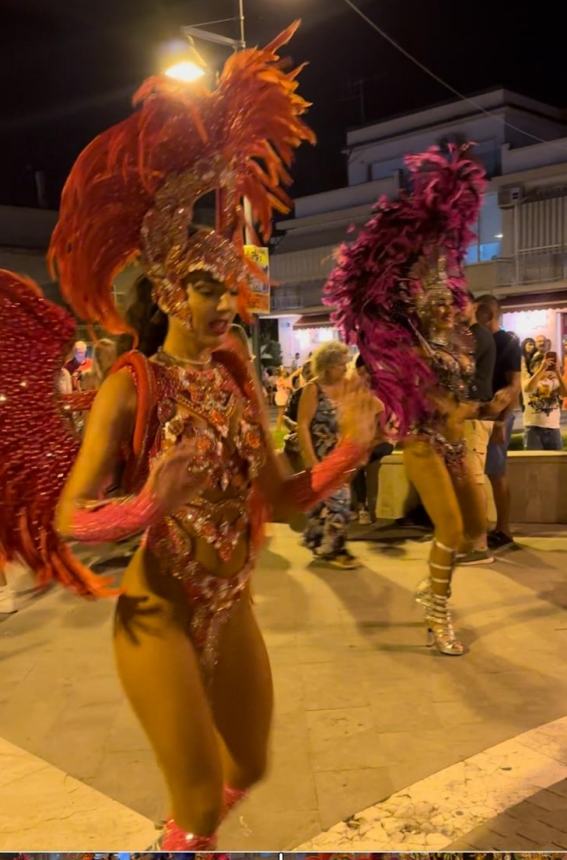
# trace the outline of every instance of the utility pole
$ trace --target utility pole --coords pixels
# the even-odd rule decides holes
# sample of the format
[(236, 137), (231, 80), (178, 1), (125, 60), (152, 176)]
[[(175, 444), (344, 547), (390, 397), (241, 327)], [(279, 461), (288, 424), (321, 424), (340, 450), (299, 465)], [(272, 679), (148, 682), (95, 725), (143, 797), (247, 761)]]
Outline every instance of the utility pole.
[[(247, 46), (246, 39), (244, 0), (238, 0), (238, 12), (236, 17), (206, 22), (196, 25), (183, 27), (182, 32), (188, 37), (206, 41), (236, 50), (245, 50)], [(261, 381), (262, 366), (260, 356), (260, 327), (259, 316), (251, 322), (252, 344), (252, 349), (254, 356), (254, 361), (258, 377)], [(251, 228), (253, 216), (250, 201), (244, 197), (243, 204), (245, 224), (244, 235), (245, 244), (254, 245), (254, 236)], [(238, 21), (239, 29), (239, 39), (234, 39), (203, 28), (213, 25), (223, 24)]]

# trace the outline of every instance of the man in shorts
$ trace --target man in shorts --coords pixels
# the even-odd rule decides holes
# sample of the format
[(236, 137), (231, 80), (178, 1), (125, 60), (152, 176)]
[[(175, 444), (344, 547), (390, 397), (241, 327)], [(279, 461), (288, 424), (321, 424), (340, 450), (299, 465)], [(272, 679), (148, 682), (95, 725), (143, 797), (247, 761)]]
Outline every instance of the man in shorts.
[[(487, 450), (494, 426), (493, 421), (480, 417), (483, 405), (491, 402), (493, 393), (493, 381), (496, 358), (496, 347), (493, 335), (489, 329), (477, 320), (477, 303), (473, 294), (469, 292), (469, 300), (463, 312), (464, 317), (469, 326), (474, 339), (475, 351), (475, 375), (470, 388), (470, 396), (471, 404), (476, 404), (479, 412), (478, 416), (465, 421), (465, 435), (468, 463), (486, 507), (485, 484), (485, 470)], [(493, 562), (494, 558), (487, 544), (487, 527), (471, 551), (456, 558), (459, 565), (489, 564)]]
[(485, 411), (486, 415), (494, 418), (494, 426), (488, 447), (486, 463), (486, 473), (491, 483), (497, 515), (497, 520), (494, 530), (488, 534), (488, 548), (493, 551), (511, 549), (515, 546), (510, 527), (510, 490), (507, 472), (507, 455), (514, 422), (514, 410), (517, 405), (521, 387), (521, 348), (517, 336), (501, 329), (502, 310), (498, 301), (494, 296), (486, 295), (478, 298), (477, 311), (477, 320), (492, 332), (496, 349), (496, 359), (493, 380), (493, 399)]

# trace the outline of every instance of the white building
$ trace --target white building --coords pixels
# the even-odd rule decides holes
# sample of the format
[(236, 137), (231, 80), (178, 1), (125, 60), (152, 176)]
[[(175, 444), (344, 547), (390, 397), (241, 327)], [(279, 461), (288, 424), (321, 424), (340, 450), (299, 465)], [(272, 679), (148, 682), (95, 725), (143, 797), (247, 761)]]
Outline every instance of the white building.
[(359, 128), (347, 133), (346, 155), (349, 185), (345, 187), (295, 200), (295, 217), (277, 225), (283, 234), (271, 259), (272, 291), (272, 315), (279, 318), (280, 339), (286, 364), (297, 351), (304, 357), (321, 340), (337, 336), (329, 322), (329, 311), (321, 304), (321, 290), (333, 263), (333, 253), (339, 243), (348, 238), (348, 227), (364, 224), (379, 196), (397, 194), (403, 174), (403, 156), (422, 151), (444, 138), (456, 135), (476, 143), (476, 152), (486, 167), (490, 181), (477, 229), (478, 238), (469, 251), (467, 273), (474, 293), (491, 292), (502, 297), (507, 313), (504, 325), (522, 337), (544, 332), (558, 348), (567, 334), (567, 114), (562, 110), (502, 89), (474, 97), (474, 103), (458, 101)]

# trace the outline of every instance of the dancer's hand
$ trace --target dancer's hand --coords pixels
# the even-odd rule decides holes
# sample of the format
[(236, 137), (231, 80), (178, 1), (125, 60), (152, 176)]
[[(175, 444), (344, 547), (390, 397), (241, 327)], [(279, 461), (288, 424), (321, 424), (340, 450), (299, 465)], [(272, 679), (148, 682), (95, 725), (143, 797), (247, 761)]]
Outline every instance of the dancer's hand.
[(206, 485), (208, 477), (207, 469), (196, 469), (197, 447), (195, 439), (188, 439), (172, 447), (158, 458), (152, 467), (147, 484), (148, 488), (165, 513), (173, 513), (198, 493)]
[(377, 419), (379, 414), (385, 410), (381, 401), (366, 387), (355, 380), (346, 382), (337, 398), (339, 424), (342, 437), (346, 440), (355, 442), (363, 447), (370, 449), (374, 446), (377, 432)]

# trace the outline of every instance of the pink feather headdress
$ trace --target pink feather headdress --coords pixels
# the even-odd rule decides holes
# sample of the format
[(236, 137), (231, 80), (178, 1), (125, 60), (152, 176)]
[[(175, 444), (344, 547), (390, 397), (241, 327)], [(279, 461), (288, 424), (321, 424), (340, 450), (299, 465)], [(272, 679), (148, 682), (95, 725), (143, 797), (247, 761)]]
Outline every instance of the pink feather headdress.
[(348, 343), (357, 346), (370, 373), (373, 386), (385, 404), (387, 416), (394, 419), (401, 435), (428, 412), (427, 392), (434, 381), (429, 365), (417, 350), (417, 332), (421, 331), (420, 310), (427, 292), (439, 279), (433, 276), (443, 257), (443, 284), (452, 294), (457, 305), (462, 307), (467, 293), (463, 265), (466, 251), (474, 235), (470, 229), (477, 219), (486, 182), (484, 168), (469, 156), (469, 145), (450, 145), (445, 153), (435, 146), (422, 154), (405, 157), (409, 174), (409, 188), (401, 192), (396, 201), (380, 198), (371, 217), (352, 243), (344, 243), (338, 251), (337, 264), (324, 288), (324, 302), (334, 308), (332, 318)]

